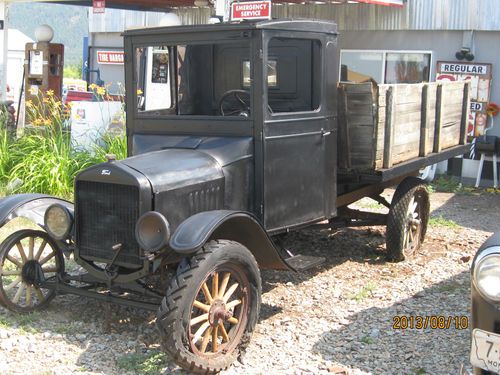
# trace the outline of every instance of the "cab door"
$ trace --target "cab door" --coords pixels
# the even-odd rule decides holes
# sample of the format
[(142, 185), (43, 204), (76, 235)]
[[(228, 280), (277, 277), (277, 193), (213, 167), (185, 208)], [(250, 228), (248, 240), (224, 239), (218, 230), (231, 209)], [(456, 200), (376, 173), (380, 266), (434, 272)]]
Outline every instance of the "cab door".
[(264, 223), (267, 230), (277, 231), (313, 222), (329, 216), (332, 190), (327, 187), (333, 182), (335, 168), (327, 156), (334, 159), (334, 118), (325, 101), (326, 86), (324, 56), (326, 43), (321, 34), (315, 37), (308, 33), (287, 33), (275, 31), (269, 31), (264, 39), (264, 73), (267, 66), (267, 82), (264, 89), (264, 116), (263, 133), (264, 169), (263, 173)]

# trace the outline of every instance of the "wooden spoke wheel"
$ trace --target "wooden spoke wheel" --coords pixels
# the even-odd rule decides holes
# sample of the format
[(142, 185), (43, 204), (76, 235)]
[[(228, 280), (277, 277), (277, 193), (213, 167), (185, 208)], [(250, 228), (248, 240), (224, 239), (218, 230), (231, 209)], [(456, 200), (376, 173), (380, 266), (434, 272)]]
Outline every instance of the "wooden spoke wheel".
[(42, 287), (41, 282), (55, 277), (64, 270), (64, 259), (57, 245), (45, 232), (33, 230), (20, 230), (10, 235), (0, 246), (0, 303), (8, 309), (19, 312), (29, 312), (45, 307), (55, 295), (55, 291)]
[(413, 256), (417, 253), (425, 237), (430, 211), (430, 205), (429, 194), (426, 186), (423, 181), (417, 178), (412, 177), (404, 180), (397, 188), (392, 201), (388, 217), (386, 242), (389, 260), (396, 261), (401, 261)]
[(261, 284), (258, 266), (252, 254), (240, 244), (228, 240), (209, 243), (189, 260), (188, 264), (180, 266), (177, 276), (173, 277), (157, 316), (157, 324), (162, 340), (163, 346), (181, 367), (196, 373), (216, 373), (230, 366), (238, 357), (247, 345), (258, 318), (260, 307)]

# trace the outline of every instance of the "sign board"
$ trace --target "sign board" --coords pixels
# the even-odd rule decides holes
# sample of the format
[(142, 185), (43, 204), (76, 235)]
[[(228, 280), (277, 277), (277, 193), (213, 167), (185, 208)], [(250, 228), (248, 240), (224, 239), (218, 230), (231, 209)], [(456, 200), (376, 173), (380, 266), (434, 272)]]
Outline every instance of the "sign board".
[(124, 63), (124, 52), (122, 51), (97, 51), (97, 63), (99, 64), (116, 65), (123, 65)]
[(475, 137), (483, 135), (487, 126), (487, 115), (486, 110), (490, 97), (492, 74), (492, 64), (486, 63), (437, 61), (436, 78), (437, 81), (456, 81), (471, 80), (471, 102), (468, 129), (468, 136)]
[(266, 0), (264, 1), (257, 1), (235, 2), (231, 3), (231, 10), (230, 17), (232, 21), (238, 21), (252, 19), (271, 19), (271, 0)]
[(105, 13), (105, 0), (93, 0), (93, 13), (96, 14), (100, 14)]
[(395, 6), (402, 7), (404, 4), (404, 0), (356, 0), (359, 2), (372, 4), (388, 6)]

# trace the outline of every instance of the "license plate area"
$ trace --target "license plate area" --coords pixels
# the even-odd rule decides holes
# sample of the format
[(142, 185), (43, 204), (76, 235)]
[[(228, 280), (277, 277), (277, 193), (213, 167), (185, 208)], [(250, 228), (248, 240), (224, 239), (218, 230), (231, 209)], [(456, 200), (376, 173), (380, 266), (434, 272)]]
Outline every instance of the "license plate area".
[(500, 335), (482, 330), (478, 329), (474, 329), (472, 333), (472, 340), (470, 361), (473, 366), (496, 373), (500, 373)]

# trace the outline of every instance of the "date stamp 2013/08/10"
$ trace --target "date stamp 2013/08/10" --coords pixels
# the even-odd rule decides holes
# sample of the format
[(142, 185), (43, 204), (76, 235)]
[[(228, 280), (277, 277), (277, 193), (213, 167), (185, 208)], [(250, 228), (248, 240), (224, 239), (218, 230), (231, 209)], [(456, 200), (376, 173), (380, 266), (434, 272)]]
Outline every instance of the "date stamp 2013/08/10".
[(469, 325), (469, 320), (468, 316), (457, 316), (431, 315), (427, 316), (415, 315), (397, 315), (393, 317), (393, 329), (398, 329), (402, 330), (411, 329), (423, 330), (428, 329), (455, 329), (459, 330), (468, 329)]

